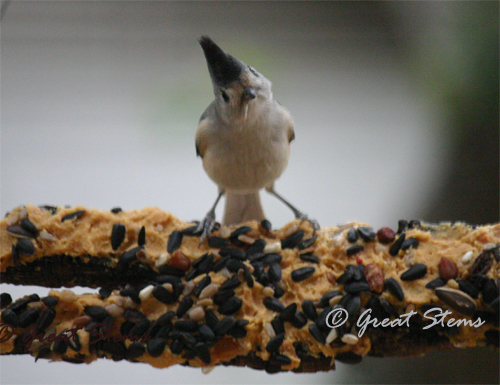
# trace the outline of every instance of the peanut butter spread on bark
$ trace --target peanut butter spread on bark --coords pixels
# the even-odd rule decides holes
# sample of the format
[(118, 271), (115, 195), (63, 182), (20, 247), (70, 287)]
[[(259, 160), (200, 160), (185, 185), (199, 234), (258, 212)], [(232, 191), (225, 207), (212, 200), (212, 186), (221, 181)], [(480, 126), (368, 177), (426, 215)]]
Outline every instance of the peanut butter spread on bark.
[[(214, 242), (199, 245), (199, 237), (189, 233), (192, 223), (182, 222), (171, 214), (154, 207), (124, 212), (101, 211), (82, 207), (48, 209), (27, 205), (13, 210), (0, 223), (0, 269), (2, 282), (13, 282), (16, 272), (38, 261), (55, 256), (74, 257), (85, 263), (101, 258), (109, 269), (125, 269), (132, 273), (139, 263), (158, 276), (177, 272), (182, 286), (174, 301), (160, 300), (151, 291), (160, 284), (172, 293), (177, 289), (170, 284), (151, 280), (134, 287), (141, 300), (135, 301), (118, 287), (107, 298), (97, 294), (74, 295), (70, 290), (52, 290), (48, 295), (58, 299), (53, 320), (43, 332), (57, 335), (82, 323), (86, 326), (77, 331), (81, 349), (68, 348), (60, 355), (51, 343), (31, 343), (30, 353), (36, 356), (44, 344), (46, 357), (57, 361), (62, 358), (89, 363), (101, 356), (113, 357), (113, 353), (93, 350), (87, 328), (92, 319), (84, 310), (91, 306), (104, 308), (113, 323), (107, 338), (120, 340), (122, 326), (127, 320), (127, 311), (136, 311), (153, 323), (170, 311), (176, 312), (183, 297), (191, 297), (194, 303), (182, 317), (172, 316), (172, 331), (179, 320), (195, 319), (199, 325), (208, 323), (203, 316), (211, 310), (221, 320), (231, 315), (246, 331), (244, 336), (222, 335), (208, 342), (199, 337), (198, 331), (185, 332), (194, 336), (193, 346), (206, 345), (210, 354), (209, 362), (186, 341), (182, 354), (172, 352), (172, 341), (180, 335), (163, 337), (167, 342), (162, 353), (151, 355), (148, 349), (141, 355), (132, 359), (161, 368), (188, 362), (190, 366), (207, 367), (229, 362), (238, 357), (255, 356), (264, 361), (275, 360), (277, 354), (289, 358), (280, 364), (281, 370), (295, 370), (302, 364), (297, 345), (305, 347), (309, 356), (332, 358), (347, 353), (362, 357), (370, 353), (375, 335), (369, 331), (359, 337), (355, 317), (347, 322), (349, 330), (341, 329), (333, 341), (321, 342), (310, 329), (319, 322), (309, 318), (302, 308), (303, 301), (312, 301), (319, 318), (326, 308), (336, 309), (352, 306), (351, 297), (360, 298), (356, 318), (375, 302), (392, 307), (400, 316), (414, 310), (421, 319), (427, 306), (434, 305), (450, 311), (444, 322), (452, 318), (472, 321), (485, 314), (498, 318), (498, 297), (500, 224), (472, 227), (461, 223), (432, 225), (418, 224), (396, 233), (388, 230), (376, 232), (367, 224), (355, 222), (336, 227), (322, 228), (314, 234), (310, 223), (294, 221), (280, 229), (268, 231), (257, 221), (241, 224), (250, 228), (239, 235), (231, 236), (238, 227), (221, 227), (212, 234)], [(241, 300), (241, 308), (232, 314), (220, 314), (213, 294), (202, 299), (192, 289), (208, 276), (215, 294), (225, 282), (235, 276), (240, 280), (233, 289), (235, 297)], [(456, 333), (441, 333), (454, 347), (470, 347), (491, 342), (491, 334), (498, 337), (498, 323), (486, 322), (479, 326), (461, 325)], [(267, 345), (277, 335), (271, 323), (282, 313), (266, 307), (263, 300), (268, 297), (276, 298), (285, 308), (296, 303), (298, 315), (281, 321), (284, 326), (284, 340), (275, 352)], [(235, 271), (225, 266), (218, 270), (211, 269), (198, 275), (189, 274), (206, 254), (213, 255), (213, 264), (224, 258), (238, 261), (244, 266)], [(482, 288), (473, 299), (465, 288), (475, 283), (471, 274), (496, 285), (496, 300)], [(266, 241), (260, 252), (242, 257), (226, 256), (224, 249), (247, 250), (257, 238)], [(260, 262), (269, 254), (279, 254), (280, 280), (269, 279), (269, 266)], [(28, 328), (17, 326), (11, 337), (0, 345), (2, 355), (16, 350), (15, 339)], [(432, 281), (448, 274), (456, 275), (436, 288), (425, 287)], [(172, 243), (182, 230), (187, 231), (174, 251), (168, 252), (169, 238)], [(402, 300), (385, 283), (390, 277), (405, 295)], [(31, 301), (27, 306), (42, 311), (48, 307), (40, 301)], [(377, 333), (395, 333), (397, 328), (379, 327)], [(459, 307), (464, 300), (472, 309), (470, 315)], [(130, 262), (124, 262), (124, 254), (135, 249)], [(331, 298), (321, 301), (323, 296), (334, 291), (339, 293)], [(329, 329), (319, 327), (322, 336), (328, 339)], [(124, 226), (124, 237), (120, 236), (114, 226)], [(122, 342), (126, 351), (133, 341), (127, 339)], [(201, 317), (190, 309), (201, 306)], [(143, 245), (137, 244), (142, 234), (146, 237)], [(16, 316), (21, 319), (25, 310), (17, 310)], [(95, 286), (106, 286), (105, 282), (96, 282)], [(284, 247), (287, 239), (293, 247)], [(10, 307), (2, 305), (2, 314)], [(186, 358), (190, 346), (194, 352)], [(217, 240), (224, 247), (214, 247)], [(410, 279), (401, 278), (406, 271)]]

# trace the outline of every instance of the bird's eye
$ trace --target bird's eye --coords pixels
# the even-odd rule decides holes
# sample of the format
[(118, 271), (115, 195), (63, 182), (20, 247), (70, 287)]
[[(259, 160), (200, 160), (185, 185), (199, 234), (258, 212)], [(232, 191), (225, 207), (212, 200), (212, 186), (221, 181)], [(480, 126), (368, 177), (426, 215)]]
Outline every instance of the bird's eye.
[(226, 103), (229, 103), (229, 97), (227, 93), (223, 90), (221, 88), (220, 92), (221, 90), (221, 94), (223, 98)]

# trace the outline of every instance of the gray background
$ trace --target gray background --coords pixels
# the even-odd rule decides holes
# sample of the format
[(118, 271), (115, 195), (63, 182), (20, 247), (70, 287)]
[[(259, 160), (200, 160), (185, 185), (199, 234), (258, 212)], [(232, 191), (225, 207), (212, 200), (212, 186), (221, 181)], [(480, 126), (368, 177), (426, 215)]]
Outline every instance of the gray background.
[[(498, 2), (211, 2), (15, 1), (2, 4), (1, 46), (1, 213), (23, 204), (84, 205), (100, 209), (121, 206), (124, 210), (156, 205), (184, 220), (201, 219), (216, 198), (216, 187), (203, 172), (200, 159), (195, 157), (194, 138), (198, 118), (213, 97), (205, 59), (196, 39), (208, 33), (223, 49), (254, 67), (271, 80), (275, 97), (290, 110), (295, 120), (296, 135), (288, 168), (275, 185), (278, 191), (326, 227), (357, 219), (374, 225), (396, 227), (397, 219), (458, 220), (481, 223), (498, 222)], [(498, 355), (486, 348), (431, 353), (423, 358), (367, 358), (358, 366), (337, 365), (337, 371), (308, 375), (280, 374), (272, 376), (246, 368), (217, 368), (207, 377), (195, 369), (178, 367), (160, 371), (145, 365), (104, 361), (85, 366), (35, 361), (31, 356), (1, 357), (1, 383), (499, 383)], [(292, 220), (292, 214), (279, 201), (262, 193), (265, 212), (276, 228)], [(0, 290), (12, 293), (14, 298), (35, 292), (44, 295), (48, 289), (1, 284)], [(90, 291), (84, 288), (75, 288), (78, 293)]]

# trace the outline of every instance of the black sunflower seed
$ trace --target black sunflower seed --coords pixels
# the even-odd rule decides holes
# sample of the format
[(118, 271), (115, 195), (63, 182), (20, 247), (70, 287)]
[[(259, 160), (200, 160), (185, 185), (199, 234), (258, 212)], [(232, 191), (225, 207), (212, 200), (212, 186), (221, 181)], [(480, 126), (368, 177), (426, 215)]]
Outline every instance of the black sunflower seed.
[(242, 305), (242, 301), (239, 297), (234, 296), (230, 298), (218, 308), (218, 312), (221, 314), (226, 315), (231, 315), (236, 313), (241, 309)]
[(115, 214), (117, 214), (123, 211), (121, 207), (113, 207), (110, 211)]
[(138, 237), (138, 245), (140, 246), (144, 246), (146, 242), (146, 233), (145, 226), (142, 226), (139, 232)]
[(92, 305), (85, 308), (84, 309), (84, 313), (89, 316), (95, 320), (100, 322), (104, 321), (105, 318), (108, 317), (108, 314), (104, 307)]
[(197, 330), (198, 328), (198, 322), (194, 320), (190, 319), (186, 320), (178, 320), (178, 321), (174, 323), (174, 329), (185, 332), (193, 332)]
[(236, 273), (241, 269), (243, 269), (244, 264), (240, 261), (236, 259), (230, 258), (227, 262), (225, 267), (231, 272)]
[(2, 321), (12, 326), (13, 327), (17, 327), (19, 324), (18, 316), (17, 315), (14, 311), (9, 309), (5, 309), (1, 314)]
[(446, 283), (443, 279), (439, 278), (437, 278), (429, 282), (424, 286), (429, 289), (434, 289), (438, 287), (444, 286)]
[(226, 263), (229, 261), (230, 257), (223, 257), (218, 260), (213, 264), (212, 269), (213, 272), (218, 272), (224, 268), (225, 266), (226, 268)]
[(408, 228), (411, 229), (416, 228), (420, 228), (421, 224), (419, 220), (410, 220), (408, 223)]
[(130, 284), (126, 284), (125, 287), (120, 290), (120, 295), (124, 297), (128, 297), (132, 299), (135, 303), (139, 304), (142, 302), (141, 301), (138, 295), (138, 291), (131, 285)]
[(194, 302), (192, 298), (188, 296), (189, 297), (184, 297), (180, 302), (176, 312), (176, 314), (178, 318), (182, 318), (187, 311), (193, 306)]
[(37, 206), (40, 208), (50, 212), (52, 215), (56, 213), (58, 208), (56, 206), (46, 205), (39, 205), (41, 206)]
[(222, 248), (228, 247), (230, 246), (230, 242), (226, 239), (216, 236), (210, 236), (208, 239), (208, 243), (209, 247), (221, 249)]
[(206, 324), (201, 324), (198, 329), (198, 332), (202, 339), (207, 341), (211, 341), (215, 340), (215, 335), (212, 329)]
[(238, 325), (238, 323), (237, 322), (228, 332), (228, 334), (236, 339), (243, 338), (247, 335), (247, 331), (244, 326)]
[(198, 230), (198, 225), (194, 225), (181, 230), (182, 235), (187, 236), (194, 236), (200, 234), (200, 230)]
[(184, 234), (177, 230), (174, 230), (170, 235), (168, 240), (167, 247), (167, 251), (168, 253), (172, 253), (179, 248), (182, 243), (183, 235)]
[(411, 237), (410, 237), (403, 242), (401, 246), (401, 250), (407, 250), (410, 248), (417, 248), (419, 244), (419, 243), (418, 239)]
[(34, 293), (34, 294), (29, 295), (29, 297), (31, 301), (31, 302), (35, 302), (40, 301), (40, 298), (38, 294)]
[(362, 239), (366, 242), (369, 242), (374, 240), (376, 236), (376, 232), (370, 227), (360, 226), (357, 230)]
[(385, 286), (395, 298), (399, 301), (404, 301), (405, 296), (403, 291), (401, 287), (397, 281), (393, 278), (392, 277), (385, 280)]
[(282, 259), (282, 257), (280, 254), (274, 253), (269, 253), (264, 256), (263, 261), (262, 261), (264, 266), (268, 266), (274, 263), (281, 263)]
[(2, 308), (7, 306), (11, 304), (12, 302), (12, 298), (10, 294), (8, 293), (1, 293), (0, 296), (0, 307)]
[(347, 235), (347, 239), (349, 243), (354, 243), (358, 240), (359, 236), (358, 233), (354, 227), (351, 227), (348, 232)]
[(453, 309), (464, 315), (472, 316), (476, 309), (476, 304), (474, 300), (468, 295), (461, 291), (445, 287), (437, 288), (436, 287), (435, 292), (436, 296), (444, 303)]
[(274, 297), (276, 298), (280, 298), (285, 294), (284, 290), (281, 286), (277, 285), (270, 284), (272, 285), (269, 285), (273, 288), (274, 292)]
[(75, 219), (73, 218), (79, 219), (86, 211), (84, 210), (80, 210), (82, 211), (78, 211), (65, 215), (61, 220), (61, 222), (66, 222), (64, 221)]
[(490, 303), (494, 300), (499, 296), (499, 290), (496, 285), (494, 279), (487, 279), (487, 280), (483, 285), (481, 292), (483, 297), (483, 301), (487, 303)]
[[(329, 306), (329, 301), (333, 298), (338, 296), (342, 294), (338, 291), (331, 291), (326, 293), (321, 297), (320, 301), (322, 306), (325, 307)], [(312, 302), (311, 303), (312, 305)]]
[(278, 282), (281, 281), (282, 275), (282, 271), (280, 266), (278, 263), (274, 263), (269, 266), (268, 274), (270, 279), (274, 282)]
[(271, 321), (271, 325), (276, 335), (285, 333), (285, 327), (283, 322), (278, 315)]
[(144, 344), (139, 342), (133, 342), (129, 347), (126, 354), (126, 359), (131, 360), (132, 360), (141, 356), (146, 352), (146, 348)]
[(101, 346), (101, 350), (112, 355), (112, 358), (116, 360), (120, 360), (125, 358), (126, 352), (127, 349), (122, 341), (117, 342), (111, 341), (113, 342), (103, 341)]
[(297, 230), (297, 231), (285, 238), (281, 241), (281, 248), (284, 249), (292, 249), (298, 246), (305, 234), (306, 233), (302, 230)]
[(218, 318), (213, 311), (209, 310), (205, 311), (205, 320), (207, 325), (213, 330), (214, 330), (215, 326), (219, 323), (219, 319)]
[(111, 242), (112, 248), (113, 250), (117, 250), (120, 246), (125, 238), (126, 231), (126, 227), (121, 223), (115, 223), (113, 226), (111, 236)]
[(273, 311), (281, 313), (284, 309), (285, 311), (285, 306), (277, 299), (273, 297), (266, 297), (263, 302), (266, 308)]
[(398, 237), (398, 238), (391, 246), (389, 250), (390, 255), (393, 256), (397, 256), (399, 252), (401, 249), (402, 244), (405, 242), (406, 235), (403, 233), (402, 235)]
[(317, 312), (315, 307), (312, 301), (310, 300), (306, 300), (302, 302), (302, 310), (308, 319), (313, 320), (311, 321), (316, 321), (317, 317)]
[(224, 257), (229, 256), (238, 260), (243, 261), (247, 258), (245, 253), (243, 250), (232, 247), (227, 247), (229, 248), (224, 248), (219, 251), (219, 256)]
[(406, 220), (399, 220), (398, 222), (398, 226), (397, 233), (403, 233), (408, 227), (408, 221)]
[(180, 338), (173, 340), (170, 346), (170, 349), (173, 354), (181, 354), (185, 347), (184, 341)]
[(17, 314), (18, 314), (23, 311), (26, 307), (28, 303), (32, 302), (32, 300), (30, 299), (22, 299), (24, 300), (19, 300), (11, 304), (8, 308), (9, 309), (13, 311)]
[(211, 358), (209, 350), (206, 344), (202, 342), (199, 342), (195, 344), (194, 349), (196, 353), (197, 356), (207, 365), (211, 363)]
[(235, 293), (233, 290), (229, 290), (221, 291), (219, 287), (219, 292), (217, 293), (213, 296), (213, 300), (216, 305), (220, 306), (227, 301), (227, 300), (235, 295)]
[(267, 344), (266, 346), (266, 350), (270, 353), (274, 353), (278, 351), (282, 344), (284, 340), (285, 334), (281, 333), (272, 338), (271, 339)]
[(316, 268), (312, 267), (305, 267), (292, 271), (291, 276), (292, 280), (296, 282), (299, 282), (304, 280), (310, 277), (314, 274)]
[(35, 254), (35, 248), (33, 244), (29, 239), (25, 238), (20, 238), (17, 243), (16, 248), (17, 253), (20, 255), (25, 255), (30, 256), (34, 254)]
[(379, 298), (379, 301), (384, 311), (390, 315), (392, 315), (396, 318), (400, 317), (399, 316), (399, 314), (393, 305), (388, 301), (384, 298)]
[(49, 308), (45, 308), (41, 313), (40, 316), (37, 321), (37, 330), (39, 331), (43, 331), (49, 327), (52, 323), (55, 317), (56, 313), (52, 308), (48, 307)]
[[(56, 338), (53, 344), (53, 351), (61, 355), (65, 353), (68, 347), (68, 345), (64, 338)], [(93, 335), (94, 335), (94, 333), (90, 334)], [(60, 336), (62, 333), (59, 335)]]
[(352, 318), (358, 314), (361, 308), (361, 303), (360, 296), (356, 294), (347, 293), (344, 297), (343, 297), (339, 303), (339, 305), (343, 307), (348, 313), (349, 314), (349, 318)]
[(352, 352), (342, 352), (344, 353), (339, 353), (335, 355), (335, 360), (341, 362), (345, 364), (357, 364), (361, 362), (362, 360), (362, 356)]
[(360, 245), (354, 245), (347, 248), (346, 251), (347, 256), (351, 256), (356, 254), (364, 250), (364, 246)]
[(240, 235), (244, 235), (252, 231), (252, 228), (248, 226), (242, 226), (235, 230), (230, 234), (230, 238), (236, 238)]
[(314, 322), (313, 324), (309, 325), (309, 333), (319, 342), (323, 344), (326, 344), (326, 340), (323, 334), (319, 328)]
[(313, 237), (302, 241), (301, 241), (298, 246), (299, 250), (303, 250), (310, 247), (314, 244), (318, 237), (316, 236)]
[(216, 324), (212, 329), (215, 334), (221, 336), (225, 335), (235, 324), (236, 322), (235, 318), (232, 316), (228, 316), (226, 317), (225, 317)]
[(125, 309), (124, 316), (125, 320), (130, 322), (134, 324), (141, 321), (142, 319), (146, 318), (146, 316), (137, 310), (133, 309), (127, 309), (126, 311)]
[(130, 330), (129, 332), (130, 336), (135, 338), (139, 338), (145, 335), (151, 325), (151, 321), (150, 321), (146, 318), (144, 318), (133, 326)]
[(297, 304), (295, 303), (293, 303), (288, 306), (281, 312), (280, 317), (283, 321), (288, 321), (290, 322), (295, 316), (296, 311), (297, 313)]
[(251, 257), (251, 256), (262, 253), (266, 245), (266, 243), (265, 239), (256, 239), (253, 244), (252, 244), (246, 249), (245, 253), (247, 257)]
[(302, 313), (298, 311), (297, 311), (291, 321), (290, 321), (292, 325), (296, 328), (300, 329), (301, 328), (307, 324), (307, 320), (306, 316)]
[[(101, 287), (98, 292), (102, 299), (108, 298), (112, 293), (112, 290), (110, 288), (106, 287)], [(48, 304), (47, 306), (49, 306)]]
[(74, 333), (71, 338), (68, 338), (68, 346), (73, 350), (77, 352), (79, 352), (81, 349), (81, 344), (79, 335), (76, 333)]
[(213, 254), (209, 254), (196, 266), (197, 272), (198, 270), (198, 275), (208, 273), (212, 268), (214, 259), (214, 255)]
[(147, 349), (149, 354), (153, 357), (159, 357), (163, 352), (166, 346), (166, 340), (162, 338), (153, 338), (147, 341)]
[(210, 283), (211, 285), (211, 278), (208, 274), (198, 282), (193, 290), (193, 294), (197, 297), (199, 297), (203, 289), (209, 285)]
[(472, 297), (472, 298), (477, 299), (479, 295), (479, 290), (471, 283), (467, 281), (461, 280), (456, 280), (459, 286), (459, 289)]
[(22, 228), (30, 234), (31, 234), (31, 237), (36, 238), (38, 237), (39, 233), (38, 229), (36, 227), (32, 222), (25, 218), (26, 219), (22, 219), (20, 223), (21, 227)]
[(350, 264), (346, 266), (343, 274), (337, 279), (337, 283), (341, 284), (345, 284), (355, 279), (354, 275), (357, 274), (357, 270), (355, 266)]
[(137, 253), (141, 250), (143, 249), (142, 245), (137, 247), (133, 248), (124, 252), (120, 257), (119, 259), (119, 263), (123, 266), (125, 266), (137, 260)]
[(479, 274), (474, 278), (472, 282), (477, 289), (481, 291), (483, 287), (486, 283), (488, 281), (488, 277), (487, 276), (483, 274)]
[(401, 280), (408, 281), (412, 281), (418, 279), (419, 279), (425, 276), (427, 272), (427, 267), (425, 264), (421, 263), (415, 265), (411, 267), (403, 273), (400, 277)]
[(319, 264), (320, 262), (320, 258), (310, 253), (305, 253), (307, 254), (302, 254), (300, 255), (300, 259), (307, 262), (315, 263)]
[(241, 283), (239, 280), (237, 275), (233, 275), (230, 279), (229, 277), (224, 283), (223, 282), (219, 288), (220, 291), (222, 292), (226, 290), (231, 290), (239, 286)]
[(176, 302), (176, 298), (173, 293), (168, 290), (164, 287), (160, 285), (158, 285), (153, 289), (152, 294), (157, 300), (165, 304), (171, 304), (175, 302)]
[[(496, 297), (493, 301), (491, 301), (489, 305), (492, 309), (494, 311), (497, 313), (500, 311), (500, 297)], [(497, 323), (498, 322), (498, 318), (496, 318)], [(498, 324), (495, 326), (498, 327)]]
[(246, 265), (243, 266), (244, 277), (248, 286), (251, 288), (254, 286), (254, 280), (252, 275), (250, 271)]
[(272, 354), (269, 359), (271, 363), (282, 366), (283, 365), (288, 365), (292, 363), (291, 359), (286, 356), (285, 355), (276, 353), (277, 354)]
[(272, 225), (270, 221), (266, 219), (265, 219), (260, 222), (261, 226), (264, 230), (269, 232), (270, 231), (272, 230)]

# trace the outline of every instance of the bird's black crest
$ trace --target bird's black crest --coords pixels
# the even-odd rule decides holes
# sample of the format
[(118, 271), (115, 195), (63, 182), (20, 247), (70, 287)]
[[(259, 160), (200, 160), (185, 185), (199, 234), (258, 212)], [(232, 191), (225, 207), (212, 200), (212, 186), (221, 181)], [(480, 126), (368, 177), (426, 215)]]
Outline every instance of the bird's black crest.
[(244, 63), (230, 55), (225, 53), (212, 39), (207, 36), (202, 36), (199, 41), (202, 48), (203, 48), (211, 77), (216, 84), (223, 87), (227, 87), (233, 82), (239, 79), (245, 65)]

